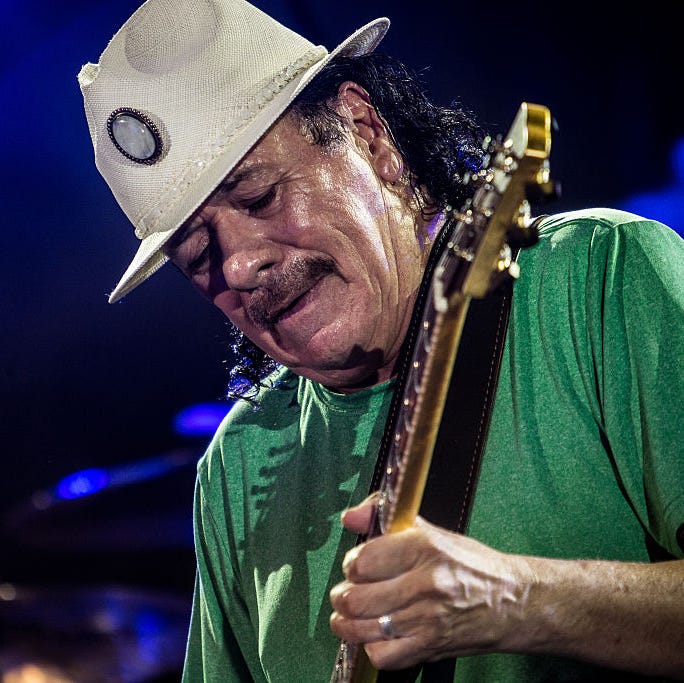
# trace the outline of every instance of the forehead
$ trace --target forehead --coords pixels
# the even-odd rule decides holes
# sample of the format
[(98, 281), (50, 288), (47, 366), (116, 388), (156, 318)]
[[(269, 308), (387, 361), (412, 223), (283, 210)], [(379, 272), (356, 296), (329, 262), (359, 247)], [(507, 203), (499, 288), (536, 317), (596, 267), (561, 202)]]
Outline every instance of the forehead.
[(291, 155), (293, 147), (302, 149), (314, 147), (313, 143), (309, 141), (299, 120), (294, 114), (287, 114), (276, 121), (271, 127), (245, 155), (230, 173), (226, 177), (223, 184), (227, 181), (238, 180), (253, 172), (254, 168), (266, 162), (272, 163), (294, 161)]
[(204, 203), (204, 206), (219, 194), (224, 194), (233, 190), (242, 184), (260, 180), (269, 181), (279, 173), (287, 173), (287, 169), (320, 161), (321, 146), (314, 143), (306, 133), (298, 118), (293, 113), (280, 118), (245, 155), (239, 163), (232, 169)]

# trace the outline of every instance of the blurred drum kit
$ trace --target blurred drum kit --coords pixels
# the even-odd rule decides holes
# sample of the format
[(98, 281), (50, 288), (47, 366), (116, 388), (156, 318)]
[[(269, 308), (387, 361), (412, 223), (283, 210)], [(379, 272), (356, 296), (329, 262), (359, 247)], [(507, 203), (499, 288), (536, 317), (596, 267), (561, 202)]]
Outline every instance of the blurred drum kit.
[[(206, 435), (195, 432), (203, 437), (201, 447), (176, 450), (135, 462), (106, 468), (92, 468), (71, 473), (47, 489), (38, 491), (8, 511), (0, 526), (0, 683), (168, 683), (180, 681), (190, 612), (195, 563), (192, 536), (192, 497), (197, 462), (206, 442)], [(211, 434), (216, 425), (205, 417), (204, 431)]]

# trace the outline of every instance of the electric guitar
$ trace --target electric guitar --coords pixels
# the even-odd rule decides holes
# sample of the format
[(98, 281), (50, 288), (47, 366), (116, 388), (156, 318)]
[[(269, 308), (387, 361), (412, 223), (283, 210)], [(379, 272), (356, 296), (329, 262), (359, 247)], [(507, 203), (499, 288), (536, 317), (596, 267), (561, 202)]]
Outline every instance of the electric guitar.
[[(432, 274), (416, 334), (411, 342), (410, 362), (400, 386), (399, 409), (389, 416), (386, 429), (391, 438), (385, 454), (374, 517), (367, 538), (403, 530), (413, 526), (419, 511), (468, 306), (472, 298), (483, 298), (504, 278), (518, 278), (519, 269), (510, 245), (514, 243), (524, 246), (535, 241), (530, 212), (529, 197), (554, 194), (555, 186), (550, 177), (548, 160), (551, 141), (551, 114), (545, 106), (522, 103), (506, 137), (487, 141), (485, 163), (470, 179), (477, 190), (458, 212), (450, 209), (444, 246)], [(375, 683), (379, 675), (366, 656), (362, 645), (340, 640), (330, 683)]]

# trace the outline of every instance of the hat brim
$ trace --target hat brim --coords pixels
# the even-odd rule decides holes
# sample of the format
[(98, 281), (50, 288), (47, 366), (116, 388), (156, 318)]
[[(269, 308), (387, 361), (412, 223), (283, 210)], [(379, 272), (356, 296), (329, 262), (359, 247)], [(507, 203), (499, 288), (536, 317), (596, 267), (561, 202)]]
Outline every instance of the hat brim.
[(239, 138), (194, 184), (191, 204), (185, 203), (173, 222), (174, 226), (168, 230), (151, 233), (143, 239), (132, 261), (119, 282), (109, 296), (108, 303), (115, 303), (153, 274), (169, 260), (161, 249), (181, 226), (200, 206), (231, 171), (255, 145), (321, 69), (338, 56), (359, 56), (373, 51), (385, 36), (390, 24), (387, 18), (381, 17), (360, 28), (334, 49), (291, 81), (274, 97), (269, 106), (263, 109), (240, 133)]

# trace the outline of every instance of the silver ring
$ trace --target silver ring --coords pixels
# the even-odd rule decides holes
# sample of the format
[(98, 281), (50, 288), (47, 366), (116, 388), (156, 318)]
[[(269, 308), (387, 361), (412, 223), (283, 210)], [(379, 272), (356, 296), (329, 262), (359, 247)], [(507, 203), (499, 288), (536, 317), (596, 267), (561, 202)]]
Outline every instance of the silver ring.
[(382, 635), (385, 640), (387, 640), (395, 638), (395, 634), (392, 622), (391, 614), (387, 614), (378, 618), (378, 624)]

